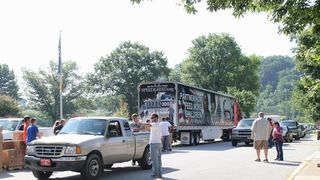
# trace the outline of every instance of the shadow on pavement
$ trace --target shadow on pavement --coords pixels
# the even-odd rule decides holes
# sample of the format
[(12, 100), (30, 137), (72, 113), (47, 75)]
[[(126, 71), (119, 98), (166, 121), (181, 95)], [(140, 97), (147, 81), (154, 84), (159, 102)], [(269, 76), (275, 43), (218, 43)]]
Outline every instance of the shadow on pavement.
[[(224, 143), (223, 141), (218, 141), (216, 142), (209, 142), (211, 143), (206, 142), (202, 142), (199, 144), (195, 146), (178, 145), (173, 147), (174, 151), (173, 153), (184, 151), (219, 151), (223, 151), (235, 148), (233, 146), (232, 148), (231, 142)], [(212, 144), (217, 144), (214, 146), (212, 146)]]
[[(130, 179), (132, 178), (132, 174), (134, 174), (135, 179), (141, 179), (139, 180), (148, 179), (153, 179), (149, 176), (151, 176), (152, 172), (151, 170), (143, 170), (139, 167), (116, 167), (109, 170), (104, 170), (104, 172), (99, 179), (106, 179), (110, 180), (115, 179)], [(177, 179), (168, 178), (164, 177), (167, 176), (165, 175), (172, 172), (179, 171), (179, 169), (171, 168), (167, 167), (163, 167), (162, 169), (163, 175), (163, 179), (170, 180), (175, 180)], [(49, 179), (56, 180), (81, 180), (81, 177), (79, 172), (79, 175), (75, 175), (67, 177), (60, 178), (60, 177), (55, 178), (51, 178)]]

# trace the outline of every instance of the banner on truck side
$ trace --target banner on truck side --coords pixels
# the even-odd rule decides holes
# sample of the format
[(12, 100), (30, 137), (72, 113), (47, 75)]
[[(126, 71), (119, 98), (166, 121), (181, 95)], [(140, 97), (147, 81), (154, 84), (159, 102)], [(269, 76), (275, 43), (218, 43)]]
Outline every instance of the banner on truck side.
[(214, 93), (200, 89), (180, 84), (170, 83), (157, 83), (153, 84), (141, 84), (139, 90), (139, 115), (144, 122), (149, 119), (152, 113), (157, 113), (161, 119), (166, 118), (176, 125), (183, 126), (214, 126), (233, 125), (234, 113), (234, 98)]

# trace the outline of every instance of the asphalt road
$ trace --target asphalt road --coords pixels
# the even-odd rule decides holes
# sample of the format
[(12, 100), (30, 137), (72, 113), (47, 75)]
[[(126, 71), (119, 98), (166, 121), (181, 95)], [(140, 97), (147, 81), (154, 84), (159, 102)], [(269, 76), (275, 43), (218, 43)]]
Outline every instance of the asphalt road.
[[(269, 163), (258, 162), (254, 162), (255, 158), (255, 152), (252, 146), (246, 146), (242, 144), (235, 148), (231, 146), (231, 142), (225, 142), (203, 143), (197, 146), (176, 146), (173, 152), (162, 155), (163, 165), (163, 175), (164, 179), (173, 180), (192, 180), (196, 179), (207, 180), (249, 180), (253, 179), (266, 180), (286, 180), (290, 175), (299, 165), (305, 159), (316, 151), (320, 149), (319, 141), (316, 141), (314, 136), (309, 135), (300, 141), (296, 141), (284, 145), (284, 155), (285, 161), (281, 162), (272, 161), (275, 157), (275, 148), (270, 150)], [(101, 179), (116, 180), (124, 179), (136, 180), (151, 179), (151, 170), (143, 170), (139, 167), (132, 167), (130, 162), (117, 164), (110, 170), (105, 170)], [(29, 170), (13, 171), (0, 174), (0, 179), (13, 180), (28, 180), (35, 179)], [(80, 174), (72, 172), (55, 172), (51, 178), (52, 179), (80, 180)]]

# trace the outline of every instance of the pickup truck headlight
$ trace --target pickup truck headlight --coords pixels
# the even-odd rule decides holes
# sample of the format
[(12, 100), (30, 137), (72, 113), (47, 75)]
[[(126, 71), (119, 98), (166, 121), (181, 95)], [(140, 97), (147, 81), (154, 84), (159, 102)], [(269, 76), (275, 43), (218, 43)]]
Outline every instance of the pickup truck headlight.
[(78, 146), (67, 146), (65, 152), (65, 154), (80, 154), (81, 152), (81, 148)]
[(35, 146), (27, 146), (26, 153), (27, 154), (34, 154), (35, 152)]

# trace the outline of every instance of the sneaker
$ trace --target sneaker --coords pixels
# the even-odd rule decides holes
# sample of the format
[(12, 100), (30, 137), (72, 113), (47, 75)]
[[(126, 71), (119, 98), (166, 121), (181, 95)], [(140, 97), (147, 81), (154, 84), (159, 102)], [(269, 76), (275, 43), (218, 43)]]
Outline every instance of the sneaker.
[(280, 158), (277, 158), (273, 160), (277, 161), (280, 160), (278, 159)]
[(264, 159), (266, 160), (263, 160), (263, 162), (268, 163), (269, 162), (268, 159)]
[(257, 159), (254, 161), (258, 162), (261, 162), (261, 159)]

